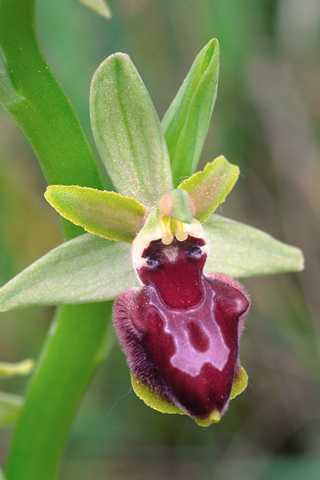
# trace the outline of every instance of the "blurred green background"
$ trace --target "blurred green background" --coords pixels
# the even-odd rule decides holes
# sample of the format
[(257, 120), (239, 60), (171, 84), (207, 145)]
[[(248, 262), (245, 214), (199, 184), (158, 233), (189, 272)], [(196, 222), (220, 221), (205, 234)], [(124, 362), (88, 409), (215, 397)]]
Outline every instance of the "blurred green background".
[[(252, 307), (241, 344), (241, 360), (249, 375), (250, 383), (246, 391), (232, 403), (221, 423), (207, 429), (200, 428), (187, 417), (163, 415), (146, 407), (132, 392), (124, 357), (116, 341), (108, 362), (102, 365), (87, 391), (69, 437), (60, 473), (61, 480), (128, 480), (160, 479), (179, 480), (280, 480), (320, 479), (320, 438), (319, 277), (320, 255), (319, 243), (320, 189), (320, 2), (316, 0), (127, 0), (109, 0), (113, 16), (109, 22), (86, 9), (73, 0), (37, 0), (37, 27), (41, 43), (50, 65), (70, 98), (91, 143), (88, 104), (89, 82), (99, 63), (112, 52), (123, 51), (129, 54), (145, 82), (160, 116), (164, 114), (199, 50), (214, 36), (219, 39), (221, 50), (221, 68), (219, 90), (212, 123), (202, 157), (201, 166), (221, 154), (241, 168), (241, 176), (234, 190), (218, 213), (265, 230), (281, 240), (302, 248), (306, 257), (306, 270), (301, 273), (244, 280), (252, 298)], [(44, 199), (45, 182), (31, 148), (9, 115), (0, 110), (0, 284), (4, 283), (34, 260), (62, 242), (58, 217)], [(33, 308), (0, 315), (0, 357), (2, 361), (16, 361), (28, 357), (37, 358), (50, 323), (53, 308)], [(0, 389), (18, 393), (24, 392), (26, 379), (1, 381)], [(0, 462), (4, 463), (12, 431), (0, 430)]]

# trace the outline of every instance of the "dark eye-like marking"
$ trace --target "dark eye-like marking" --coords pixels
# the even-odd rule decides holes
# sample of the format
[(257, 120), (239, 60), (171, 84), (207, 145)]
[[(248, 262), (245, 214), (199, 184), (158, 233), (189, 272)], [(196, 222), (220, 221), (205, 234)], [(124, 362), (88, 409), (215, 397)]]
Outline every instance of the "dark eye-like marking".
[(146, 257), (146, 260), (147, 266), (153, 269), (157, 268), (161, 263), (161, 261), (157, 254), (152, 253)]
[(195, 244), (191, 245), (190, 245), (186, 251), (187, 256), (190, 258), (199, 259), (202, 255), (203, 254), (202, 249), (199, 245), (193, 245)]

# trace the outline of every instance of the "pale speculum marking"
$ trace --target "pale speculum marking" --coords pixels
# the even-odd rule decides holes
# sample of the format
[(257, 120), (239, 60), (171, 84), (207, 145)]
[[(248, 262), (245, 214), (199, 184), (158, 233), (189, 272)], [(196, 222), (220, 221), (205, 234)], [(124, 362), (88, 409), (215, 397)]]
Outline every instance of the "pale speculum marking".
[(175, 354), (171, 357), (170, 361), (173, 366), (186, 373), (194, 377), (200, 374), (201, 369), (204, 364), (208, 363), (220, 371), (222, 371), (228, 359), (230, 350), (225, 343), (219, 326), (214, 317), (214, 298), (215, 294), (205, 282), (203, 286), (204, 297), (201, 303), (195, 307), (184, 311), (169, 309), (163, 303), (154, 287), (150, 287), (152, 292), (150, 300), (150, 304), (156, 308), (159, 314), (163, 318), (165, 325), (164, 331), (170, 334), (174, 341), (176, 349)]

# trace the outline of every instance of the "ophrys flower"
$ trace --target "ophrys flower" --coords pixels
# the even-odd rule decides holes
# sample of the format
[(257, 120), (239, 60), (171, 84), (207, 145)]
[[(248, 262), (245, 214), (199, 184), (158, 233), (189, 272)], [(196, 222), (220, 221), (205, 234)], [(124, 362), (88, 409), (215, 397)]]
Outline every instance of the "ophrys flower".
[(207, 164), (202, 171), (195, 173), (209, 123), (216, 95), (219, 59), (218, 43), (213, 39), (199, 54), (176, 97), (169, 108), (161, 124), (143, 82), (126, 54), (111, 55), (101, 64), (93, 78), (90, 96), (92, 127), (101, 158), (118, 193), (77, 186), (52, 185), (47, 188), (46, 197), (61, 215), (91, 232), (63, 244), (33, 264), (0, 289), (0, 306), (2, 310), (30, 305), (72, 304), (112, 300), (119, 296), (114, 309), (115, 325), (132, 371), (132, 380), (135, 391), (147, 403), (160, 411), (190, 414), (199, 424), (206, 425), (218, 420), (231, 399), (246, 387), (247, 377), (239, 362), (239, 341), (249, 301), (243, 287), (231, 278), (299, 270), (303, 265), (303, 257), (298, 249), (288, 246), (253, 228), (212, 214), (237, 181), (239, 169), (221, 157)]

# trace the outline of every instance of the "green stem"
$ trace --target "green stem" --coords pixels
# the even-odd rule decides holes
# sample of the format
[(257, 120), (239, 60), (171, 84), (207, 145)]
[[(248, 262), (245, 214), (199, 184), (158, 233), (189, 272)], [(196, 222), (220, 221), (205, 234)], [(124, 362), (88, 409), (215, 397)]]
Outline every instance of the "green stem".
[[(0, 100), (16, 121), (32, 145), (49, 184), (76, 184), (100, 189), (104, 187), (96, 162), (79, 123), (78, 119), (62, 89), (51, 72), (39, 48), (34, 27), (34, 0), (0, 0)], [(55, 476), (65, 439), (82, 394), (98, 363), (111, 311), (111, 303), (60, 307), (43, 350), (39, 364), (28, 391), (26, 401), (15, 430), (8, 461), (7, 480), (52, 480)], [(82, 231), (66, 221), (63, 225), (65, 238), (72, 238)]]
[(52, 325), (38, 370), (33, 379), (15, 434), (8, 462), (6, 474), (8, 480), (47, 480), (54, 478), (59, 462), (60, 457), (71, 422), (83, 392), (92, 376), (101, 359), (99, 354), (103, 348), (105, 340), (106, 321), (110, 316), (110, 304), (104, 304), (82, 305), (63, 307), (58, 310), (56, 318)]
[(103, 189), (104, 187), (94, 156), (80, 125), (79, 121), (68, 99), (49, 68), (38, 44), (34, 27), (34, 0), (0, 0), (0, 44), (4, 54), (3, 64), (0, 72), (3, 80), (0, 84), (0, 99), (4, 107), (11, 113), (30, 142), (38, 158), (48, 183), (56, 184), (60, 183), (85, 185), (89, 187)]

